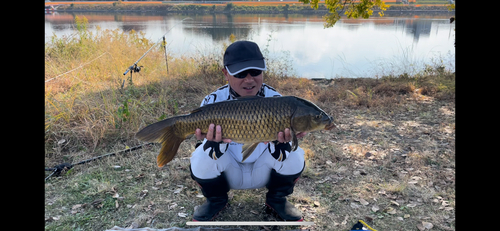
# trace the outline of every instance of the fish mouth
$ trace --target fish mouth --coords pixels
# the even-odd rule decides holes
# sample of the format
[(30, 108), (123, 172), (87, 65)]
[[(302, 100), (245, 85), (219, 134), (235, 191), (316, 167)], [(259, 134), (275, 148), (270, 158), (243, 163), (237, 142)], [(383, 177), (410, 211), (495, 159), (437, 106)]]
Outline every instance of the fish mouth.
[(332, 122), (331, 123), (326, 125), (324, 130), (330, 130), (336, 127), (336, 124)]
[(325, 129), (323, 130), (330, 130), (338, 126), (333, 122), (333, 119), (330, 115), (328, 118), (328, 124), (325, 125)]

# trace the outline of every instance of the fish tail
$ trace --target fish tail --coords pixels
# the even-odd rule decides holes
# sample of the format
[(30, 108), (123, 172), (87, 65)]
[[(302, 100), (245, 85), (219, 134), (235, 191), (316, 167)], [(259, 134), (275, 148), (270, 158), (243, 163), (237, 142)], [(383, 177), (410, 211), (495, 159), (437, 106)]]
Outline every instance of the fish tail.
[(159, 154), (157, 158), (157, 163), (158, 167), (162, 167), (173, 159), (176, 154), (181, 143), (184, 141), (185, 137), (178, 137), (175, 132), (175, 123), (178, 118), (174, 117), (149, 125), (141, 130), (136, 134), (136, 138), (142, 141), (151, 142), (156, 142), (161, 143), (162, 147)]
[[(172, 160), (177, 153), (180, 144), (186, 139), (173, 135), (174, 131), (167, 131), (165, 135), (167, 138), (161, 143), (162, 147), (158, 156), (157, 157), (157, 163), (158, 167), (162, 167), (163, 166)], [(169, 129), (173, 130), (171, 127)]]

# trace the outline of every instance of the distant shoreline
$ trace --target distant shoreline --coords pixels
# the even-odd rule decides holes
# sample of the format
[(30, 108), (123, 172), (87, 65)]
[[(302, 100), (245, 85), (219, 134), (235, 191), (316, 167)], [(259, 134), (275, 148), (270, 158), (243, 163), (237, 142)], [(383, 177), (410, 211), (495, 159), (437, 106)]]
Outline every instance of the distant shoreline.
[[(189, 3), (181, 4), (175, 4), (171, 3), (165, 4), (82, 4), (62, 5), (56, 10), (60, 12), (154, 12), (177, 13), (236, 13), (240, 14), (251, 13), (266, 13), (273, 14), (277, 13), (288, 14), (325, 14), (329, 12), (323, 4), (316, 11), (307, 5), (297, 2), (290, 4), (285, 2), (280, 5), (260, 5), (228, 4), (193, 4)], [(385, 16), (392, 16), (410, 14), (418, 15), (419, 14), (454, 14), (456, 11), (450, 11), (444, 6), (411, 6), (393, 5), (384, 12)], [(379, 10), (374, 10), (373, 17), (378, 15)]]

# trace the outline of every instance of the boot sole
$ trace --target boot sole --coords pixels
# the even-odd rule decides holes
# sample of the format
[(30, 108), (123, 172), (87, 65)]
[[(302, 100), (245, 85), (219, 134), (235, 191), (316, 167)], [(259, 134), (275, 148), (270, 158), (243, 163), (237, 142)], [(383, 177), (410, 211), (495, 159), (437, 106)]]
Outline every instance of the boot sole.
[[(225, 203), (227, 204), (220, 210), (210, 219), (207, 221), (212, 221), (224, 210), (229, 206), (229, 203)], [(199, 221), (193, 218), (192, 221), (197, 222)]]
[(279, 218), (283, 221), (290, 221), (303, 222), (303, 217), (302, 217), (298, 220), (286, 220), (281, 217), (276, 211), (276, 210), (266, 203), (265, 202), (266, 207), (271, 211), (273, 215), (278, 217)]

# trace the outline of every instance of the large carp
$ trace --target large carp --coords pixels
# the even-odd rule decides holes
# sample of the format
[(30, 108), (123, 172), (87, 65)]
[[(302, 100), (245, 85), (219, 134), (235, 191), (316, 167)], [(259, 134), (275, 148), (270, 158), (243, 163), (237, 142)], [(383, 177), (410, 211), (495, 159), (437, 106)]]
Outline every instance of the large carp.
[(308, 132), (325, 129), (329, 130), (335, 127), (332, 117), (310, 101), (295, 96), (267, 97), (250, 96), (248, 97), (241, 97), (235, 100), (226, 101), (208, 104), (194, 110), (189, 114), (172, 117), (147, 126), (138, 132), (135, 137), (142, 141), (162, 143), (162, 147), (157, 158), (157, 165), (161, 167), (172, 160), (182, 142), (191, 135), (195, 133), (196, 128), (200, 128), (203, 133), (207, 133), (210, 124), (220, 125), (222, 130), (222, 138), (228, 138), (235, 142), (244, 144), (242, 148), (243, 161), (248, 158), (260, 142), (277, 140), (277, 133), (290, 127), (292, 139), (292, 151), (296, 150), (298, 146), (298, 141), (295, 135), (300, 132)]

